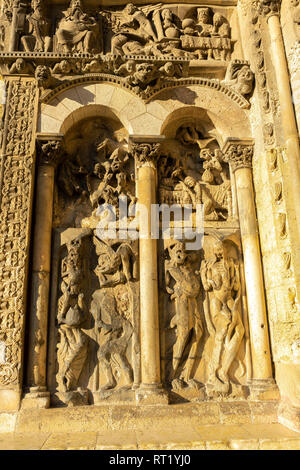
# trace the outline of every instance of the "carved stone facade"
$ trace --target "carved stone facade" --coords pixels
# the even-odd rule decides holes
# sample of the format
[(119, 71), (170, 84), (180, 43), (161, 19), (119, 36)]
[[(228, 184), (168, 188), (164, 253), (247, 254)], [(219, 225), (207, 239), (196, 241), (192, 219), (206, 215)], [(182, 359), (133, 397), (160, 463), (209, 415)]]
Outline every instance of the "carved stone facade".
[(300, 243), (300, 166), (297, 103), (295, 44), (287, 63), (284, 42), (290, 43), (280, 22), (280, 12), (287, 17), (297, 33), (297, 2), (257, 1), (187, 3), (101, 2), (101, 6), (81, 0), (60, 4), (46, 0), (33, 0), (28, 3), (2, 1), (0, 12), (0, 70), (3, 77), (3, 110), (1, 123), (0, 324), (0, 411), (9, 410), (90, 405), (137, 406), (216, 402), (243, 403), (280, 400), (278, 421), (300, 432), (300, 400), (295, 391), (300, 383), (298, 344), (300, 337), (299, 293), (300, 285), (299, 247)]

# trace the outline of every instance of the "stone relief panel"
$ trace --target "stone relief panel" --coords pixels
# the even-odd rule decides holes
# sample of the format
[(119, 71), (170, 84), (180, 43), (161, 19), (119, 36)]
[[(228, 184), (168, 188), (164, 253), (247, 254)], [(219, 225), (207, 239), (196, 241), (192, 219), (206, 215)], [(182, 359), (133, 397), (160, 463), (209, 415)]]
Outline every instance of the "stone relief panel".
[(68, 132), (65, 138), (65, 152), (57, 168), (54, 213), (55, 232), (53, 254), (52, 290), (50, 306), (50, 323), (53, 329), (49, 339), (48, 384), (54, 405), (79, 405), (91, 403), (100, 403), (105, 400), (121, 402), (136, 399), (134, 390), (140, 383), (139, 303), (138, 260), (138, 241), (124, 238), (118, 226), (110, 238), (101, 229), (101, 221), (109, 219), (113, 212), (117, 223), (124, 217), (119, 206), (119, 196), (124, 203), (125, 217), (128, 209), (136, 202), (134, 161), (128, 150), (127, 137), (123, 128), (114, 120), (98, 118), (84, 120)]
[(90, 7), (81, 0), (71, 0), (68, 4), (48, 6), (44, 0), (32, 0), (29, 4), (19, 1), (15, 3), (5, 0), (2, 5), (1, 16), (3, 20), (1, 43), (13, 50), (32, 52), (81, 53), (97, 54), (102, 53), (110, 53), (114, 55), (140, 55), (157, 56), (168, 55), (206, 60), (229, 61), (234, 47), (230, 18), (233, 10), (216, 7), (195, 6), (194, 4), (181, 6), (175, 3), (166, 6), (160, 3), (137, 6), (131, 3), (121, 7)]
[(203, 248), (196, 251), (187, 250), (185, 240), (166, 240), (161, 243), (161, 257), (164, 261), (164, 266), (160, 271), (162, 286), (160, 293), (160, 305), (163, 316), (161, 327), (163, 332), (161, 342), (163, 376), (166, 386), (170, 388), (171, 401), (196, 401), (208, 399), (239, 399), (248, 397), (247, 379), (251, 371), (247, 330), (247, 315), (244, 301), (245, 289), (242, 272), (243, 268), (239, 238), (237, 234), (209, 232), (205, 234)]
[(171, 205), (176, 204), (182, 206), (190, 204), (195, 211), (197, 204), (203, 204), (204, 220), (217, 224), (221, 222), (234, 223), (235, 219), (233, 212), (232, 191), (232, 183), (228, 163), (225, 162), (213, 131), (206, 131), (199, 126), (191, 124), (182, 126), (177, 130), (175, 139), (170, 139), (165, 146), (158, 164), (159, 182), (159, 202)]

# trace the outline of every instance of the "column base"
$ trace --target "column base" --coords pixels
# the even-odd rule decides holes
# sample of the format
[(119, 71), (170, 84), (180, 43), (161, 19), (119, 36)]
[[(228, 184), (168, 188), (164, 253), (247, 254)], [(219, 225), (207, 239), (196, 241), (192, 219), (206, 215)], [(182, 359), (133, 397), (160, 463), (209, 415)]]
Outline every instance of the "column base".
[(250, 399), (254, 401), (280, 400), (280, 394), (278, 386), (273, 378), (267, 379), (250, 379), (247, 384), (249, 386), (250, 394)]
[(7, 411), (18, 411), (20, 407), (21, 395), (21, 391), (19, 390), (10, 390), (8, 390), (4, 389), (0, 390), (0, 412)]
[(287, 402), (282, 400), (279, 405), (278, 410), (278, 422), (283, 425), (292, 430), (298, 432), (300, 432), (300, 407), (296, 407)]
[(139, 389), (136, 390), (136, 404), (141, 405), (165, 405), (169, 404), (169, 399), (167, 391), (162, 388), (161, 384), (142, 384)]
[(35, 408), (49, 408), (50, 406), (50, 392), (47, 391), (46, 387), (40, 386), (41, 387), (36, 386), (38, 387), (30, 387), (29, 392), (25, 394), (25, 395), (22, 401), (22, 409)]

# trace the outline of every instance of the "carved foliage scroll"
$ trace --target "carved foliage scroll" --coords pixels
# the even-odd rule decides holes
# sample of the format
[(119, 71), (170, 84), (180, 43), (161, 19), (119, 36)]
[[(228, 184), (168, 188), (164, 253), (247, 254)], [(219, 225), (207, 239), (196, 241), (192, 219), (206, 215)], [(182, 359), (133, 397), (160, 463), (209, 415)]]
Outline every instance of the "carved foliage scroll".
[(0, 250), (1, 254), (0, 265), (0, 316), (1, 320), (0, 327), (0, 340), (5, 343), (5, 363), (0, 365), (0, 385), (14, 385), (18, 383), (21, 366), (22, 342), (26, 296), (26, 266), (28, 254), (29, 223), (31, 207), (32, 174), (33, 158), (30, 154), (30, 147), (32, 135), (33, 117), (36, 94), (35, 82), (27, 80), (23, 81), (16, 80), (9, 83), (8, 92), (8, 103), (4, 128), (2, 180), (0, 238)]

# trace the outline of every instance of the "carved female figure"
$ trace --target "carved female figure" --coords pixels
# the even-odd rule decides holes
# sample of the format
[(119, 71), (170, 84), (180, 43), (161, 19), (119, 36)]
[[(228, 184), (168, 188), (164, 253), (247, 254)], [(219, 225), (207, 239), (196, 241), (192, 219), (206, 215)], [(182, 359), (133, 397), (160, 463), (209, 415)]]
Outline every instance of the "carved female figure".
[(204, 309), (207, 327), (210, 335), (213, 339), (213, 346), (211, 358), (209, 366), (209, 374), (207, 386), (214, 391), (224, 393), (228, 393), (229, 389), (229, 382), (228, 371), (237, 353), (244, 334), (244, 329), (240, 315), (239, 308), (241, 292), (241, 288), (239, 274), (239, 269), (232, 258), (226, 258), (224, 244), (218, 239), (213, 246), (213, 256), (207, 260), (203, 260), (200, 270), (202, 283), (205, 291), (211, 293), (209, 304), (206, 297), (204, 305)]

